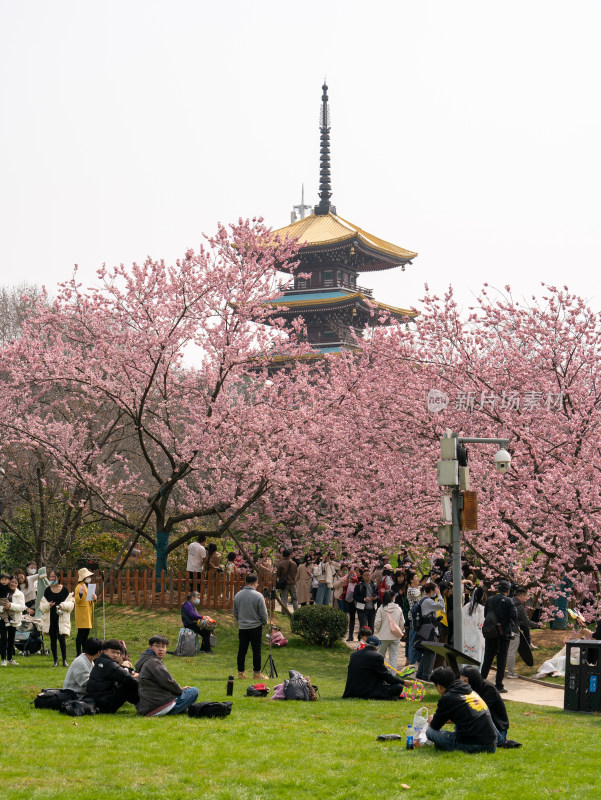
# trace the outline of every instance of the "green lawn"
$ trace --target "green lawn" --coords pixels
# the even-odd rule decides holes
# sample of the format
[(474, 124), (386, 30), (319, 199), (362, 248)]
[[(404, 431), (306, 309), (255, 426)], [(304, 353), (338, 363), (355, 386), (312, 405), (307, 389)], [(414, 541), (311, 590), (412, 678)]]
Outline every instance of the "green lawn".
[[(509, 703), (510, 735), (525, 745), (519, 750), (500, 750), (494, 755), (442, 754), (430, 748), (408, 752), (400, 742), (376, 743), (378, 733), (403, 733), (419, 704), (341, 700), (349, 652), (343, 645), (328, 651), (309, 646), (292, 636), (288, 647), (274, 653), (280, 681), (291, 667), (303, 671), (320, 687), (320, 703), (276, 702), (243, 697), (249, 682), (236, 681), (232, 715), (224, 719), (190, 719), (186, 716), (157, 719), (138, 718), (131, 706), (112, 716), (72, 718), (50, 711), (36, 711), (29, 702), (40, 688), (59, 685), (65, 670), (51, 668), (51, 657), (20, 658), (20, 666), (0, 669), (2, 742), (0, 753), (0, 784), (9, 800), (95, 796), (127, 800), (139, 797), (300, 800), (342, 800), (403, 797), (529, 800), (533, 798), (594, 798), (598, 791), (600, 717), (565, 713), (559, 710)], [(236, 630), (231, 617), (219, 617), (217, 655), (182, 659), (166, 656), (167, 665), (180, 683), (199, 686), (201, 700), (225, 700), (227, 675), (235, 672)], [(134, 660), (152, 633), (166, 633), (174, 645), (180, 623), (175, 613), (112, 607), (107, 610), (107, 635), (125, 639)], [(428, 694), (423, 703), (433, 710), (438, 695)]]

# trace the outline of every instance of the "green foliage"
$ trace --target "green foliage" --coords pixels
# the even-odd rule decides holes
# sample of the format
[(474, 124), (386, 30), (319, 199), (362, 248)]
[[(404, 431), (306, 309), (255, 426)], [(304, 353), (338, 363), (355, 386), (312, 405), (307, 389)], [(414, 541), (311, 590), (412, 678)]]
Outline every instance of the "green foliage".
[(324, 647), (330, 647), (345, 635), (347, 627), (347, 616), (341, 611), (325, 605), (309, 605), (298, 608), (293, 614), (291, 621), (291, 631), (309, 642)]

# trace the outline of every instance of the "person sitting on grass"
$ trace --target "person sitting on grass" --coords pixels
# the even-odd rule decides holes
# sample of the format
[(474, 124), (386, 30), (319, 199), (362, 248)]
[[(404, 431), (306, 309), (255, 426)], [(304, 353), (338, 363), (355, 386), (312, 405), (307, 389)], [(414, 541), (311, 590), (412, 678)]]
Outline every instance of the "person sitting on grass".
[[(496, 749), (497, 733), (487, 706), (480, 696), (472, 690), (471, 686), (458, 678), (449, 666), (437, 667), (432, 673), (431, 680), (435, 685), (437, 692), (441, 695), (435, 714), (429, 717), (429, 726), (426, 730), (426, 737), (435, 744), (436, 749), (449, 751), (460, 750), (470, 753), (483, 752), (494, 753)], [(456, 727), (453, 732), (440, 730), (450, 721)]]
[(473, 666), (464, 666), (460, 671), (460, 678), (469, 685), (485, 702), (490, 712), (492, 720), (497, 732), (497, 747), (514, 748), (521, 746), (517, 741), (507, 739), (509, 724), (507, 712), (503, 699), (494, 684), (482, 678), (478, 669)]
[(136, 707), (139, 701), (137, 673), (132, 674), (120, 665), (122, 654), (122, 646), (118, 640), (105, 640), (102, 646), (102, 652), (95, 662), (89, 677), (86, 690), (86, 697), (89, 697), (101, 713), (114, 713), (127, 701)]
[(187, 595), (187, 601), (181, 606), (181, 618), (184, 627), (190, 629), (201, 636), (202, 642), (200, 652), (211, 653), (210, 641), (211, 637), (211, 630), (204, 629), (199, 626), (199, 621), (203, 619), (203, 615), (198, 612), (197, 608), (200, 603), (200, 592), (194, 591)]
[(197, 699), (199, 692), (198, 688), (186, 686), (182, 688), (169, 672), (163, 662), (169, 642), (167, 637), (156, 635), (149, 639), (149, 648), (143, 652), (135, 665), (135, 669), (139, 675), (139, 692), (140, 698), (137, 710), (138, 715), (153, 716), (173, 715), (183, 713)]
[(73, 660), (68, 670), (63, 683), (63, 690), (71, 690), (77, 698), (82, 698), (87, 692), (87, 685), (94, 663), (101, 654), (103, 643), (99, 638), (91, 637), (84, 642), (83, 648), (83, 652)]
[(343, 698), (353, 698), (391, 700), (398, 700), (404, 686), (411, 686), (410, 682), (402, 679), (393, 674), (386, 668), (383, 656), (376, 651), (381, 642), (376, 636), (369, 636), (363, 649), (358, 649), (351, 654), (349, 662), (347, 677)]

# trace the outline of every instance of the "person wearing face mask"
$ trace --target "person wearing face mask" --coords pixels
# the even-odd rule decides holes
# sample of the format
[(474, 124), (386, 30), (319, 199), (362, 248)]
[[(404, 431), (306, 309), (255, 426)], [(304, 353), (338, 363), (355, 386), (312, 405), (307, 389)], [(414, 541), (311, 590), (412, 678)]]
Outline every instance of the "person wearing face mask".
[[(35, 609), (38, 578), (38, 570), (35, 562), (31, 561), (26, 566), (26, 575), (25, 580), (26, 584), (26, 588), (20, 588), (24, 595), (26, 607), (29, 609)], [(29, 613), (33, 614), (34, 610)]]
[(189, 628), (201, 637), (202, 642), (200, 652), (211, 653), (210, 641), (211, 631), (200, 627), (198, 623), (203, 619), (203, 615), (199, 613), (200, 597), (200, 593), (195, 591), (188, 594), (186, 602), (182, 605), (181, 612), (182, 623), (185, 628)]
[(86, 568), (83, 568), (78, 571), (78, 582), (74, 591), (75, 609), (75, 623), (77, 628), (76, 645), (76, 653), (78, 657), (82, 652), (86, 641), (93, 627), (94, 619), (94, 605), (97, 599), (96, 593), (89, 598), (87, 597), (89, 584), (93, 573)]
[(66, 657), (66, 640), (70, 634), (71, 627), (70, 614), (74, 607), (74, 597), (61, 582), (61, 574), (55, 570), (50, 570), (48, 577), (49, 586), (45, 589), (44, 594), (40, 602), (40, 610), (42, 614), (42, 633), (49, 633), (52, 653), (54, 660), (53, 667), (58, 667), (57, 641), (60, 645), (63, 667), (69, 667)]
[(0, 601), (0, 646), (1, 666), (18, 665), (14, 658), (14, 643), (16, 628), (21, 624), (22, 613), (25, 609), (23, 594), (18, 588), (18, 582), (16, 577), (3, 574), (0, 579), (2, 586), (8, 587), (8, 592)]

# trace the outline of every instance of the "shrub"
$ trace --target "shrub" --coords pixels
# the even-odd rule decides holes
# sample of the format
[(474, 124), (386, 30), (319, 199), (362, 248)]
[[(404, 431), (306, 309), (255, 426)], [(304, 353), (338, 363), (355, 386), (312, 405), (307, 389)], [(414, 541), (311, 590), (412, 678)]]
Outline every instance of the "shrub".
[(343, 612), (330, 606), (318, 605), (302, 606), (294, 612), (291, 619), (291, 628), (292, 632), (304, 638), (311, 643), (326, 647), (331, 647), (333, 643), (343, 637), (347, 629), (347, 615)]

